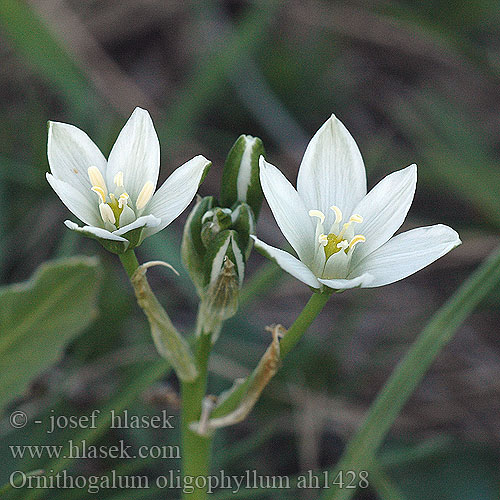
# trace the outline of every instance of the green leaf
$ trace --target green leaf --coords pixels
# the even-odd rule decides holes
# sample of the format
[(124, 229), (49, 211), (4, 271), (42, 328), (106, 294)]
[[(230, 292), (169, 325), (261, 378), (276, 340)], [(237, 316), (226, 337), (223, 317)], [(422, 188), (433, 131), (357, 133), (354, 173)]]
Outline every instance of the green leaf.
[[(461, 286), (453, 295), (444, 306), (440, 308), (414, 342), (407, 353), (396, 368), (370, 408), (364, 421), (353, 438), (349, 442), (343, 455), (333, 471), (334, 476), (339, 471), (369, 469), (378, 450), (403, 407), (420, 383), (436, 357), (452, 338), (465, 319), (492, 290), (500, 284), (500, 249), (496, 249)], [(320, 500), (349, 500), (355, 494), (355, 489), (333, 489), (324, 491)]]
[(71, 340), (94, 320), (97, 314), (96, 299), (99, 282), (99, 265), (96, 258), (76, 257), (43, 264), (28, 282), (10, 285), (0, 288), (0, 407), (24, 391), (29, 382), (58, 359), (67, 343)]

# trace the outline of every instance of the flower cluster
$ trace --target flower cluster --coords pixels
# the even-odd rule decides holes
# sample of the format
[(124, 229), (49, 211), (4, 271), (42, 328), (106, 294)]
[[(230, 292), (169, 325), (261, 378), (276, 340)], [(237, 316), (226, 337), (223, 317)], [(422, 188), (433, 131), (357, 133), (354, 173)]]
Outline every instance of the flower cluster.
[[(248, 136), (240, 136), (230, 152), (224, 169), (220, 208), (210, 196), (194, 208), (185, 231), (183, 258), (199, 292), (214, 284), (223, 271), (234, 277), (239, 289), (243, 277), (244, 265), (250, 249), (248, 238), (252, 236), (258, 249), (292, 275), (315, 289), (341, 290), (356, 287), (377, 287), (400, 280), (428, 265), (461, 243), (459, 237), (453, 229), (441, 224), (414, 229), (394, 236), (406, 218), (416, 188), (417, 166), (413, 165), (388, 175), (367, 193), (365, 167), (356, 143), (342, 123), (333, 114), (314, 136), (307, 147), (299, 169), (296, 190), (277, 168), (264, 160), (261, 140)], [(72, 213), (87, 225), (80, 227), (72, 221), (65, 222), (68, 227), (98, 240), (111, 252), (121, 253), (140, 244), (144, 238), (164, 229), (189, 205), (211, 163), (201, 155), (178, 167), (157, 191), (160, 157), (159, 142), (148, 111), (136, 108), (118, 136), (107, 161), (97, 147), (83, 131), (71, 125), (55, 122), (49, 122), (48, 157), (51, 173), (47, 173), (47, 180)], [(266, 244), (253, 235), (253, 220), (260, 210), (263, 193), (283, 234), (298, 256)]]

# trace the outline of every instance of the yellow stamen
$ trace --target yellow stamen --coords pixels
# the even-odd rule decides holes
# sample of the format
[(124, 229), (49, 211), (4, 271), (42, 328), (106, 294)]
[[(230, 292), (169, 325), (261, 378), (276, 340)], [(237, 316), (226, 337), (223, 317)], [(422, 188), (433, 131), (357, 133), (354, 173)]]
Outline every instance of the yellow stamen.
[(93, 188), (100, 188), (104, 195), (105, 199), (107, 195), (107, 187), (104, 179), (102, 174), (99, 169), (95, 166), (88, 167), (88, 175)]
[(322, 225), (325, 219), (325, 216), (321, 211), (317, 210), (310, 210), (309, 212), (309, 216), (312, 217), (316, 217), (320, 219)]
[(356, 214), (351, 216), (348, 222), (344, 224), (340, 233), (338, 236), (339, 241), (340, 240), (342, 239), (345, 232), (350, 226), (353, 223), (359, 223), (363, 222), (363, 218), (359, 215), (356, 215)]
[(122, 209), (128, 203), (129, 195), (126, 193), (122, 193), (119, 198), (118, 201), (118, 207)]
[(354, 248), (355, 245), (361, 242), (365, 242), (366, 240), (366, 238), (362, 235), (357, 235), (353, 237), (349, 244), (349, 250), (353, 248)]
[(120, 170), (114, 177), (114, 184), (118, 187), (124, 187), (123, 174), (122, 170), (121, 172)]
[(328, 243), (328, 239), (327, 235), (323, 234), (320, 234), (318, 240), (321, 245), (325, 247)]
[(136, 207), (139, 211), (140, 210), (146, 206), (146, 205), (150, 200), (153, 194), (154, 189), (154, 185), (151, 181), (147, 181), (144, 185), (137, 199), (136, 203)]
[(116, 220), (115, 215), (112, 209), (108, 204), (102, 203), (99, 206), (100, 213), (102, 218), (104, 222), (110, 222), (111, 224), (115, 224)]
[(105, 192), (102, 188), (97, 186), (93, 186), (91, 189), (91, 190), (99, 195), (101, 204), (106, 202), (106, 196)]
[(340, 223), (343, 217), (342, 212), (337, 206), (331, 206), (330, 209), (334, 211), (335, 215), (335, 224), (336, 224)]

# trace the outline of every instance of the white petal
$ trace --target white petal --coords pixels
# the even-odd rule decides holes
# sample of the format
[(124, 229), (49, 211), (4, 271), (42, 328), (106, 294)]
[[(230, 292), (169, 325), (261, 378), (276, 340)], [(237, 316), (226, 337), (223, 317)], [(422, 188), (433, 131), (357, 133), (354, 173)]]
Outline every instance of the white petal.
[(363, 288), (371, 286), (370, 284), (373, 280), (373, 276), (369, 273), (365, 273), (355, 278), (347, 279), (318, 279), (321, 283), (330, 288), (337, 290), (349, 289), (359, 287)]
[(47, 153), (51, 172), (55, 178), (66, 182), (70, 184), (81, 192), (86, 195), (92, 187), (88, 176), (88, 168), (95, 165), (103, 174), (106, 170), (106, 160), (98, 148), (85, 132), (72, 125), (58, 122), (49, 122)]
[(314, 288), (320, 288), (320, 286), (317, 279), (309, 268), (299, 260), (287, 252), (269, 245), (261, 241), (254, 236), (251, 237), (254, 239), (256, 249), (275, 262), (284, 270), (296, 278), (308, 285)]
[(333, 114), (315, 134), (308, 145), (300, 166), (297, 182), (297, 189), (307, 208), (320, 210), (327, 215), (327, 226), (333, 223), (334, 215), (330, 209), (332, 205), (339, 207), (345, 216), (349, 217), (353, 209), (366, 193), (366, 176), (364, 164), (358, 147), (352, 136), (345, 127)]
[(99, 213), (97, 196), (89, 189), (87, 197), (80, 191), (72, 185), (56, 178), (49, 173), (46, 173), (47, 180), (61, 200), (73, 214), (86, 224), (93, 226), (99, 226), (103, 224), (102, 220)]
[(361, 234), (366, 238), (365, 242), (358, 244), (354, 252), (351, 265), (355, 266), (365, 257), (370, 254), (390, 239), (403, 223), (413, 200), (417, 179), (417, 165), (411, 165), (406, 168), (395, 172), (385, 177), (366, 195), (354, 209), (354, 213), (363, 216), (363, 222), (352, 226), (355, 234)]
[(297, 192), (283, 174), (274, 166), (266, 162), (261, 155), (259, 163), (261, 184), (264, 194), (279, 227), (285, 237), (297, 253), (301, 261), (308, 263), (312, 263), (314, 256), (315, 238), (315, 225), (310, 217), (302, 200), (299, 196)]
[(136, 108), (120, 133), (109, 155), (107, 172), (106, 177), (109, 190), (113, 191), (115, 177), (119, 172), (123, 172), (124, 187), (134, 203), (145, 183), (149, 181), (156, 187), (159, 173), (160, 157), (160, 148), (158, 138), (152, 121), (148, 112), (140, 108)]
[(134, 222), (122, 227), (112, 233), (115, 235), (122, 235), (128, 233), (128, 232), (141, 227), (146, 227), (153, 228), (158, 226), (161, 222), (161, 220), (157, 218), (152, 215), (148, 215), (137, 218)]
[(79, 227), (77, 224), (67, 219), (64, 223), (69, 229), (86, 234), (90, 234), (96, 237), (113, 241), (125, 242), (128, 246), (129, 242), (124, 238), (104, 229), (98, 227), (90, 226)]
[(145, 207), (144, 212), (152, 214), (161, 220), (161, 224), (146, 231), (147, 236), (155, 233), (163, 229), (182, 213), (195, 196), (204, 173), (211, 163), (204, 156), (198, 155), (176, 169), (167, 179), (154, 195), (149, 204)]
[(348, 276), (355, 276), (365, 272), (374, 276), (373, 281), (366, 286), (371, 287), (382, 286), (402, 279), (418, 271), (441, 257), (461, 243), (459, 236), (456, 231), (447, 226), (438, 225), (417, 228), (400, 234), (394, 237), (358, 264)]

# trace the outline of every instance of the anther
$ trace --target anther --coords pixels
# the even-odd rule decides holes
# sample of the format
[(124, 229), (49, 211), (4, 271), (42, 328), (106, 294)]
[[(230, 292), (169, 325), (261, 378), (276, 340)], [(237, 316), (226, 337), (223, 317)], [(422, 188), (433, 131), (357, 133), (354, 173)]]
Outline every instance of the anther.
[(358, 214), (353, 214), (350, 218), (349, 220), (350, 222), (361, 223), (363, 222), (363, 217)]
[(139, 211), (140, 210), (146, 206), (146, 205), (150, 200), (153, 194), (154, 189), (154, 185), (151, 181), (147, 181), (144, 185), (141, 191), (140, 192), (136, 202), (136, 207)]
[(106, 201), (106, 196), (104, 191), (101, 187), (93, 186), (91, 189), (91, 190), (99, 195), (100, 201), (101, 203), (105, 203)]
[(335, 215), (335, 222), (333, 223), (337, 224), (341, 222), (343, 217), (342, 212), (338, 207), (333, 205), (329, 208), (334, 211)]
[(88, 175), (93, 188), (100, 188), (104, 195), (104, 200), (107, 195), (107, 187), (104, 179), (102, 174), (99, 169), (95, 166), (88, 167)]
[(315, 217), (320, 219), (320, 223), (323, 224), (325, 219), (325, 216), (321, 211), (317, 210), (310, 210), (308, 213), (310, 217)]
[(327, 235), (323, 234), (320, 234), (318, 238), (318, 242), (323, 246), (326, 246), (328, 243), (328, 239)]
[(100, 205), (99, 203), (99, 208), (101, 216), (104, 222), (110, 222), (111, 224), (115, 224), (116, 220), (115, 216), (112, 209), (108, 204), (102, 203)]
[(126, 193), (122, 193), (119, 198), (118, 201), (118, 205), (120, 209), (124, 207), (127, 203), (129, 198), (129, 195)]
[(349, 244), (349, 249), (350, 249), (354, 248), (356, 244), (367, 241), (366, 240), (366, 238), (362, 235), (357, 235), (353, 237)]
[(120, 171), (114, 176), (114, 184), (118, 187), (124, 187), (123, 173), (124, 172)]

